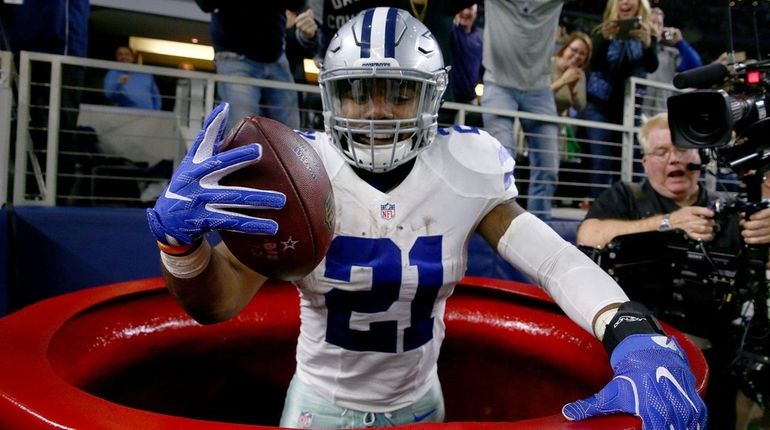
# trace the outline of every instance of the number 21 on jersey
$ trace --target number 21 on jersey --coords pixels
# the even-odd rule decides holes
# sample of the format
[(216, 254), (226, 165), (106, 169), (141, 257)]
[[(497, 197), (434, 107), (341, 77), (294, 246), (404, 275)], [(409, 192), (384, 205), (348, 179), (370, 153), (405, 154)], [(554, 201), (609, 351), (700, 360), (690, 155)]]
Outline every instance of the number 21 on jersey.
[[(348, 350), (359, 351), (398, 352), (399, 328), (395, 316), (387, 317), (394, 312), (393, 305), (398, 301), (402, 286), (402, 250), (389, 238), (368, 238), (339, 236), (334, 239), (326, 256), (326, 277), (350, 283), (352, 267), (366, 267), (371, 269), (371, 289), (360, 291), (333, 289), (325, 294), (328, 311), (326, 341)], [(410, 304), (409, 326), (403, 329), (403, 352), (420, 347), (432, 339), (434, 319), (431, 315), (436, 298), (443, 283), (442, 236), (425, 236), (417, 238), (408, 254), (408, 265), (416, 267), (418, 276), (417, 290)], [(370, 322), (367, 330), (351, 329), (351, 319), (354, 314), (380, 314), (376, 321)]]

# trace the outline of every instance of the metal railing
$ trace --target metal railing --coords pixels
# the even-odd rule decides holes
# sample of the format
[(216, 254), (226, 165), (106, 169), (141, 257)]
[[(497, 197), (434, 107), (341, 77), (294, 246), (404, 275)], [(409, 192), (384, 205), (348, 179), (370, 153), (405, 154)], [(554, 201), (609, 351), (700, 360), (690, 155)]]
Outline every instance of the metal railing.
[(13, 106), (13, 94), (14, 76), (13, 72), (15, 69), (11, 52), (5, 51), (0, 51), (0, 208), (8, 199), (8, 193), (10, 184), (9, 167), (12, 114)]
[[(216, 104), (215, 89), (217, 81), (295, 91), (316, 96), (320, 92), (317, 86), (230, 76), (168, 68), (29, 52), (22, 52), (19, 61), (18, 97), (13, 166), (13, 203), (40, 205), (108, 205), (147, 206), (152, 204), (152, 188), (156, 194), (168, 178), (169, 170), (160, 169), (149, 175), (156, 160), (146, 153), (131, 151), (132, 145), (117, 146), (112, 141), (130, 141), (156, 152), (156, 156), (176, 164), (199, 129), (205, 116)], [(652, 97), (639, 90), (643, 87), (675, 92), (674, 87), (632, 77), (628, 82), (624, 123), (613, 124), (448, 102), (443, 105), (443, 109), (455, 111), (457, 123), (466, 124), (472, 115), (491, 114), (509, 117), (515, 120), (535, 120), (579, 129), (590, 127), (613, 131), (621, 137), (618, 142), (598, 142), (579, 137), (572, 139), (582, 147), (582, 153), (569, 153), (562, 147), (558, 155), (563, 161), (556, 195), (551, 198), (556, 208), (575, 208), (590, 195), (590, 161), (594, 156), (587, 150), (592, 145), (609, 145), (622, 148), (620, 157), (612, 157), (620, 166), (620, 170), (604, 172), (625, 180), (638, 179), (640, 170), (634, 168), (636, 143), (635, 134), (640, 123), (640, 113), (653, 112), (654, 107), (646, 108)], [(174, 112), (111, 107), (106, 103), (71, 105), (63, 104), (68, 92), (79, 92), (83, 99), (94, 99), (103, 92), (100, 78), (108, 70), (122, 70), (152, 74), (157, 78), (176, 79), (176, 94), (165, 96), (167, 104), (174, 104)], [(528, 198), (529, 168), (526, 164), (526, 142), (516, 178), (524, 199)], [(0, 149), (4, 155), (9, 153), (7, 133), (11, 125), (10, 114), (0, 105), (0, 120), (6, 133), (0, 132)], [(72, 84), (65, 78), (73, 69), (83, 73), (85, 84)], [(97, 141), (84, 152), (81, 145), (72, 145), (73, 140)], [(322, 116), (321, 112), (303, 105), (305, 116)], [(151, 120), (162, 121), (163, 126), (140, 125)], [(113, 129), (103, 125), (113, 120), (121, 126)], [(79, 128), (70, 120), (74, 113), (79, 119)], [(84, 118), (91, 118), (92, 124), (83, 123)], [(122, 191), (111, 196), (110, 189)], [(531, 136), (521, 133), (524, 142)], [(0, 163), (0, 172), (9, 167)], [(48, 77), (36, 82), (38, 76)], [(90, 131), (81, 126), (92, 126)], [(0, 103), (4, 101), (0, 91)]]

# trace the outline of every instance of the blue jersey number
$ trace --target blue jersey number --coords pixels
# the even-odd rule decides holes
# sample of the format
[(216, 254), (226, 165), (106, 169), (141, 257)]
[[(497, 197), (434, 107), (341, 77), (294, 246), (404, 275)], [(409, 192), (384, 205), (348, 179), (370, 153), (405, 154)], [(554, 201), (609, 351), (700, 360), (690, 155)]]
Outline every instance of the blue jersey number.
[[(387, 320), (371, 322), (367, 331), (350, 328), (352, 312), (371, 314), (387, 312), (398, 299), (401, 287), (402, 275), (401, 249), (388, 238), (378, 239), (339, 236), (334, 239), (326, 256), (326, 277), (346, 282), (350, 282), (351, 270), (354, 266), (371, 268), (371, 289), (367, 291), (348, 291), (334, 288), (325, 295), (328, 311), (326, 341), (348, 350), (361, 351), (398, 352), (398, 320)], [(431, 315), (438, 292), (443, 283), (443, 273), (440, 236), (418, 237), (409, 253), (409, 264), (417, 267), (418, 277), (417, 291), (411, 303), (410, 326), (403, 331), (403, 350), (408, 351), (419, 347), (432, 339), (434, 319)]]

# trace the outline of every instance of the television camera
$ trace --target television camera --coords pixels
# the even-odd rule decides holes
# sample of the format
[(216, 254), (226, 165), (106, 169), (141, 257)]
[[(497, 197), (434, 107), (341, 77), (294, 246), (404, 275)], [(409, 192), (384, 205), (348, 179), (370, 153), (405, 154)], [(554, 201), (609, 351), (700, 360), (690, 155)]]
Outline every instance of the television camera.
[(683, 72), (675, 77), (674, 85), (681, 89), (694, 87), (699, 89), (670, 97), (667, 102), (673, 143), (677, 146), (702, 150), (715, 150), (716, 159), (723, 165), (740, 174), (759, 169), (770, 162), (770, 140), (767, 133), (770, 128), (768, 113), (770, 106), (770, 60), (749, 64), (738, 63), (728, 66), (712, 64)]
[[(734, 232), (727, 228), (717, 232), (714, 242), (697, 242), (681, 234), (650, 233), (653, 238), (635, 235), (621, 236), (606, 247), (598, 261), (628, 291), (631, 298), (653, 304), (662, 319), (687, 332), (716, 338), (734, 352), (730, 370), (742, 384), (744, 392), (763, 405), (770, 399), (770, 323), (768, 315), (767, 245), (747, 245), (740, 236), (738, 224), (741, 216), (748, 217), (767, 206), (762, 199), (763, 174), (770, 169), (770, 60), (751, 64), (709, 65), (678, 74), (674, 81), (676, 88), (697, 88), (668, 98), (668, 119), (674, 146), (699, 149), (704, 163), (713, 158), (720, 170), (728, 169), (740, 177), (745, 187), (736, 195), (715, 201), (713, 205), (718, 223), (723, 226), (734, 225)], [(731, 246), (717, 246), (719, 235), (735, 238)]]

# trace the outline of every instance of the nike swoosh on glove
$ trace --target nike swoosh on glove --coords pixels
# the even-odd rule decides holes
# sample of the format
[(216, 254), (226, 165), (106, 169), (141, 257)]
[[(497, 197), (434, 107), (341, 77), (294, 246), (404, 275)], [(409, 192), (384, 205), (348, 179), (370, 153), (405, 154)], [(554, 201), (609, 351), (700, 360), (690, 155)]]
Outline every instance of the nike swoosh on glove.
[(244, 233), (273, 235), (277, 232), (278, 224), (272, 220), (253, 217), (233, 212), (228, 209), (243, 208), (282, 209), (287, 199), (283, 193), (242, 187), (219, 185), (219, 180), (228, 174), (245, 166), (256, 163), (261, 159), (261, 145), (254, 143), (220, 153), (230, 105), (223, 102), (210, 113), (187, 154), (175, 171), (165, 192), (159, 198), (153, 208), (147, 210), (148, 222), (151, 230), (159, 242), (174, 246), (190, 244), (205, 233), (214, 230), (230, 230)]
[(611, 364), (616, 376), (599, 393), (586, 399), (567, 404), (562, 409), (563, 415), (569, 420), (581, 420), (586, 418), (626, 412), (638, 416), (642, 419), (644, 430), (706, 430), (707, 410), (696, 389), (695, 379), (680, 346), (676, 340), (662, 335), (637, 334), (626, 337), (612, 352)]

